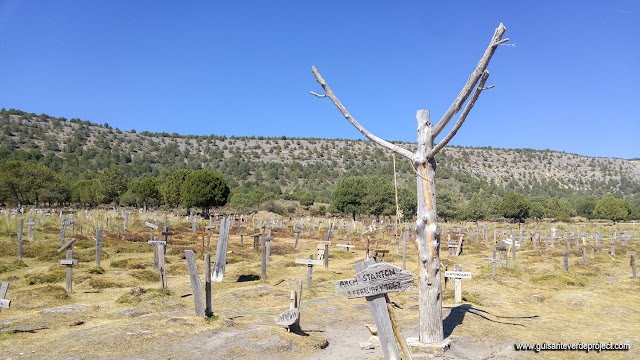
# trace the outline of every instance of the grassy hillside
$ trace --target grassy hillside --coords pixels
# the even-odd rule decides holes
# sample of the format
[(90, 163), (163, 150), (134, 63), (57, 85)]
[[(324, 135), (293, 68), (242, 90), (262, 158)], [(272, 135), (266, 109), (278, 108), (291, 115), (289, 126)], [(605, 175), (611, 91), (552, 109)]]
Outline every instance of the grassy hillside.
[[(115, 164), (119, 166), (131, 180), (152, 174), (161, 182), (178, 168), (195, 169), (208, 168), (221, 172), (233, 190), (243, 192), (257, 187), (278, 197), (297, 199), (304, 193), (311, 193), (317, 201), (328, 202), (335, 182), (345, 176), (380, 176), (393, 181), (393, 166), (392, 155), (368, 141), (337, 139), (203, 136), (126, 131), (75, 119), (56, 118), (43, 114), (39, 115), (4, 109), (0, 113), (0, 163), (15, 160), (38, 162), (61, 174), (71, 182), (95, 178), (101, 170)], [(640, 160), (590, 157), (547, 150), (453, 147), (446, 147), (437, 157), (437, 183), (440, 190), (448, 190), (459, 196), (462, 202), (469, 200), (474, 193), (502, 196), (506, 191), (513, 190), (531, 196), (568, 198), (587, 195), (599, 198), (612, 195), (630, 200), (640, 198)], [(413, 189), (415, 176), (409, 162), (398, 156), (396, 163), (399, 184)], [(410, 149), (416, 145), (404, 143)]]

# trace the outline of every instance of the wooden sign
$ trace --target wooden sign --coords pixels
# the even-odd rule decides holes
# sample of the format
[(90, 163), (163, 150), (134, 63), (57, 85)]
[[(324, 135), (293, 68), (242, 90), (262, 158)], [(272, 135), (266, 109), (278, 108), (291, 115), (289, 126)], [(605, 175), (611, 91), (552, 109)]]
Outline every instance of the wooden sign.
[(61, 265), (76, 265), (78, 264), (78, 260), (76, 259), (69, 260), (63, 259), (65, 260), (58, 260), (58, 264)]
[(411, 273), (397, 266), (387, 263), (377, 263), (356, 274), (355, 278), (339, 280), (334, 284), (336, 292), (344, 295), (348, 298), (364, 297), (393, 292), (401, 292), (414, 283), (413, 277)]
[(355, 248), (355, 245), (342, 244), (338, 244), (335, 246), (340, 247), (344, 247), (345, 249), (348, 248)]
[(506, 264), (506, 260), (495, 259), (487, 258), (482, 258), (482, 261), (489, 262), (493, 263)]
[(164, 240), (157, 239), (155, 240), (150, 240), (149, 239), (148, 244), (157, 245), (166, 245), (166, 241)]
[(321, 241), (317, 244), (320, 245), (331, 245), (331, 241)]
[(323, 261), (321, 260), (303, 259), (296, 259), (295, 262), (297, 264), (316, 265), (321, 266), (319, 265), (323, 265)]
[(158, 230), (158, 226), (154, 224), (147, 222), (145, 222), (145, 226), (149, 227), (155, 230)]
[(472, 278), (472, 274), (471, 272), (453, 271), (445, 271), (445, 277), (454, 278), (465, 278), (469, 279)]
[(277, 317), (275, 319), (276, 323), (279, 325), (288, 327), (292, 325), (297, 322), (300, 316), (300, 313), (298, 308), (294, 308), (292, 309), (288, 309), (286, 310)]

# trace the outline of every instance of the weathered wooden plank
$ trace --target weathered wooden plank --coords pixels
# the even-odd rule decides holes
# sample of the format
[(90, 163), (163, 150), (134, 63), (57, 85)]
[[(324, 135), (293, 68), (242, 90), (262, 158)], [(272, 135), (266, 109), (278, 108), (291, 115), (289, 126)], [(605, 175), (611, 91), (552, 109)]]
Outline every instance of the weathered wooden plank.
[(293, 325), (298, 322), (300, 315), (299, 309), (298, 308), (294, 308), (292, 309), (288, 309), (275, 318), (276, 323), (279, 325), (289, 327)]
[(472, 278), (472, 274), (471, 272), (453, 271), (446, 271), (445, 273), (445, 277), (454, 278), (468, 278), (466, 279)]
[(366, 269), (356, 274), (355, 278), (339, 280), (334, 283), (336, 292), (344, 295), (348, 298), (364, 297), (391, 292), (401, 292), (415, 283), (411, 273), (396, 266), (388, 263), (378, 263), (367, 267)]
[(145, 226), (149, 227), (154, 230), (158, 230), (158, 226), (154, 224), (149, 222), (145, 222)]
[(230, 220), (229, 218), (222, 218), (220, 225), (219, 238), (216, 251), (216, 255), (213, 267), (211, 281), (221, 282), (223, 278), (225, 270), (226, 264), (227, 249), (229, 236)]
[(159, 244), (161, 245), (157, 245), (158, 249), (158, 253), (159, 265), (158, 263), (161, 279), (161, 284), (162, 288), (166, 288), (167, 286), (167, 282), (165, 264), (165, 245)]
[(60, 248), (56, 251), (59, 253), (60, 253), (65, 250), (69, 248), (76, 240), (75, 238), (72, 238)]
[(482, 258), (482, 261), (495, 263), (506, 264), (506, 260), (495, 259), (487, 258)]
[(205, 316), (212, 316), (211, 295), (212, 297), (211, 290), (211, 267), (210, 254), (205, 254), (204, 258), (205, 266)]
[(148, 244), (157, 245), (166, 245), (167, 242), (165, 240), (155, 239), (154, 240), (150, 240), (149, 239)]
[(321, 260), (314, 260), (311, 258), (309, 259), (296, 259), (295, 262), (297, 264), (316, 265), (321, 266), (319, 265), (323, 265), (325, 263)]
[(3, 308), (9, 308), (10, 304), (11, 301), (6, 299), (5, 300), (9, 285), (9, 282), (5, 281), (3, 281), (0, 287), (0, 309)]
[(193, 293), (196, 316), (201, 317), (205, 317), (205, 310), (202, 297), (202, 284), (199, 275), (195, 258), (195, 253), (191, 250), (185, 250), (185, 256), (187, 263)]
[(22, 258), (23, 246), (23, 241), (22, 239), (23, 233), (24, 219), (20, 219), (19, 221), (18, 234), (17, 233), (18, 239), (18, 260), (21, 260)]

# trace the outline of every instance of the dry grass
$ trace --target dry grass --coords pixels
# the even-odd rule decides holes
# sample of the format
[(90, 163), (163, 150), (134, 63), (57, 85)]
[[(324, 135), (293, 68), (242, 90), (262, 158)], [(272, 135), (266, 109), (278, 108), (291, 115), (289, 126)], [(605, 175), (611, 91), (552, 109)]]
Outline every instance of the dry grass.
[[(351, 234), (350, 243), (356, 245), (356, 251), (345, 251), (333, 245), (330, 249), (329, 271), (320, 266), (313, 267), (313, 288), (304, 287), (302, 301), (302, 325), (308, 336), (290, 334), (275, 325), (273, 318), (289, 307), (289, 294), (298, 278), (306, 284), (307, 266), (295, 264), (295, 259), (305, 259), (316, 252), (316, 245), (324, 236), (316, 231), (309, 240), (307, 230), (302, 234), (297, 249), (293, 248), (295, 238), (290, 231), (274, 231), (267, 280), (260, 280), (260, 253), (252, 249), (253, 240), (246, 237), (242, 246), (237, 235), (231, 235), (224, 281), (212, 284), (214, 318), (200, 319), (194, 316), (193, 297), (184, 255), (184, 249), (194, 249), (202, 279), (201, 240), (193, 238), (188, 224), (172, 220), (168, 226), (178, 234), (170, 238), (166, 256), (169, 290), (160, 288), (159, 272), (153, 269), (153, 246), (146, 244), (149, 234), (143, 226), (145, 219), (134, 214), (129, 216), (130, 232), (118, 239), (111, 228), (104, 231), (102, 267), (96, 267), (94, 243), (87, 229), (98, 227), (100, 219), (110, 218), (112, 226), (117, 214), (93, 211), (91, 221), (84, 224), (84, 238), (77, 240), (73, 252), (80, 263), (73, 267), (73, 292), (67, 294), (64, 288), (65, 267), (56, 263), (65, 256), (57, 253), (59, 231), (50, 218), (25, 245), (25, 258), (17, 262), (13, 224), (0, 224), (0, 280), (11, 282), (7, 298), (12, 300), (11, 308), (0, 313), (0, 346), (10, 357), (24, 351), (26, 358), (63, 357), (69, 352), (92, 358), (107, 350), (112, 357), (207, 357), (202, 353), (180, 353), (177, 348), (206, 334), (235, 334), (228, 345), (220, 345), (220, 356), (246, 358), (248, 346), (272, 339), (277, 346), (250, 350), (264, 358), (298, 359), (326, 345), (326, 338), (320, 331), (345, 324), (364, 324), (372, 321), (364, 299), (348, 299), (336, 295), (332, 281), (354, 276), (353, 263), (364, 256), (364, 242)], [(450, 259), (445, 248), (441, 250), (442, 263), (452, 269), (454, 263), (473, 273), (473, 279), (463, 279), (463, 304), (455, 304), (452, 282), (443, 291), (443, 309), (446, 334), (516, 342), (632, 342), (632, 353), (606, 353), (607, 358), (624, 358), (637, 353), (640, 311), (637, 299), (640, 283), (631, 279), (628, 254), (640, 252), (637, 237), (623, 248), (618, 241), (613, 259), (606, 252), (597, 252), (592, 260), (589, 249), (585, 266), (578, 251), (570, 251), (570, 271), (562, 269), (562, 251), (567, 250), (564, 242), (545, 251), (543, 246), (534, 251), (529, 241), (518, 250), (516, 262), (497, 266), (495, 282), (491, 278), (491, 266), (480, 259), (491, 256), (491, 248), (486, 248), (483, 239), (475, 242), (466, 239), (463, 255)], [(389, 294), (391, 301), (400, 307), (394, 312), (407, 336), (415, 336), (418, 322), (417, 287), (411, 287), (406, 292)], [(387, 235), (383, 241), (376, 233), (371, 242), (391, 250), (384, 260), (402, 265), (402, 250), (396, 255), (396, 246)], [(560, 231), (594, 232), (594, 223), (581, 224), (553, 224)], [(408, 244), (407, 270), (418, 276), (417, 252), (412, 244)], [(538, 353), (535, 358), (576, 357), (578, 353)], [(513, 224), (489, 224), (489, 243), (493, 244), (493, 229), (515, 228)], [(610, 225), (596, 226), (605, 237), (603, 250), (607, 250)], [(638, 233), (640, 226), (620, 223), (617, 229)], [(215, 257), (217, 234), (205, 251)], [(443, 240), (452, 229), (448, 225), (443, 225)], [(552, 224), (539, 224), (539, 228), (547, 233)], [(334, 244), (342, 242), (345, 235), (338, 232)], [(367, 339), (353, 338), (354, 347)], [(246, 333), (249, 343), (239, 342)], [(527, 232), (535, 228), (537, 224), (528, 224)], [(69, 325), (79, 320), (85, 321), (83, 325)], [(86, 220), (78, 214), (78, 224)], [(166, 352), (159, 354), (158, 345)]]

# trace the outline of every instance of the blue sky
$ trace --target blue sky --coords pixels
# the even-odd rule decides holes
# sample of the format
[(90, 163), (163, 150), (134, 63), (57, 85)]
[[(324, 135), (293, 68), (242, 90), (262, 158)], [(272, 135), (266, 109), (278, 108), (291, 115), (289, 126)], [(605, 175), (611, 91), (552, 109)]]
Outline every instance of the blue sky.
[(328, 98), (318, 99), (308, 91), (323, 92), (310, 71), (314, 64), (351, 114), (374, 134), (389, 140), (416, 141), (416, 110), (429, 108), (434, 124), (443, 115), (473, 70), (498, 24), (503, 21), (514, 47), (500, 46), (489, 66), (491, 90), (484, 92), (451, 145), (549, 149), (593, 156), (640, 158), (640, 2), (633, 0), (595, 1), (331, 1), (32, 1), (0, 0), (0, 107), (86, 120), (127, 130), (193, 134), (288, 136), (336, 138), (363, 138), (342, 116)]

